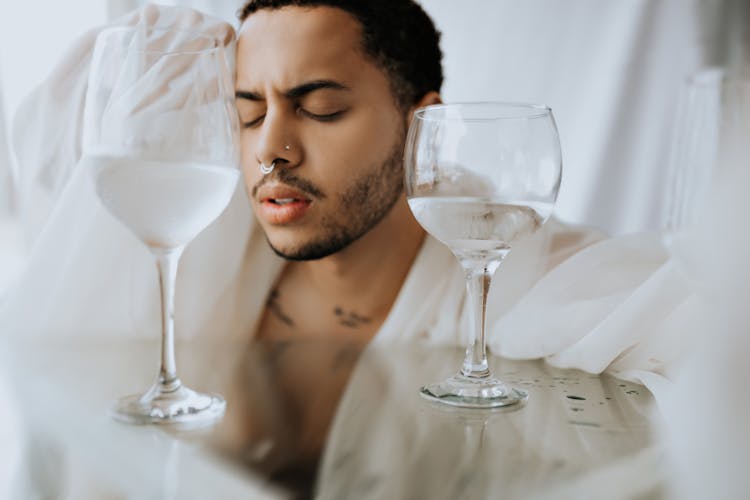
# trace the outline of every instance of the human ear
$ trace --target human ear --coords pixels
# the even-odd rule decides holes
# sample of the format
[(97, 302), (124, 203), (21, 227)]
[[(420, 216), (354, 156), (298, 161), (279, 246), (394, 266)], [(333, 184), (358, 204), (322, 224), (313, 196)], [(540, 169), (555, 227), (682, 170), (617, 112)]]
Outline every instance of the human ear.
[(420, 100), (415, 103), (410, 109), (408, 115), (408, 123), (411, 123), (412, 118), (415, 111), (419, 108), (430, 105), (437, 104), (441, 104), (442, 100), (440, 94), (435, 91), (430, 91), (423, 95)]

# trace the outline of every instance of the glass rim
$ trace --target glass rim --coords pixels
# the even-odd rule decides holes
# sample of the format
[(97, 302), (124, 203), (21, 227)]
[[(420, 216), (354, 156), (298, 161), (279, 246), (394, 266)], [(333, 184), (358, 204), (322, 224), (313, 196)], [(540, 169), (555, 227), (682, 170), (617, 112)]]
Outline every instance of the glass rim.
[[(169, 50), (156, 50), (145, 48), (140, 49), (138, 48), (124, 47), (122, 50), (147, 54), (176, 55), (190, 55), (210, 53), (216, 51), (225, 49), (224, 45), (218, 37), (201, 32), (187, 29), (167, 27), (151, 26), (146, 26), (147, 31), (186, 33), (194, 36), (194, 37), (212, 41), (215, 45), (203, 49), (181, 50), (177, 49)], [(99, 32), (96, 38), (97, 42), (101, 38), (103, 39), (107, 35), (118, 32), (136, 32), (139, 28), (138, 24), (133, 26), (114, 26), (105, 28)]]
[[(542, 104), (523, 102), (501, 101), (476, 101), (474, 102), (466, 102), (444, 103), (430, 105), (418, 108), (414, 113), (414, 119), (419, 119), (425, 121), (465, 121), (476, 122), (495, 121), (515, 119), (524, 119), (528, 120), (550, 116), (553, 110), (549, 106)], [(431, 117), (432, 112), (446, 110), (452, 108), (460, 109), (464, 108), (468, 109), (473, 108), (486, 107), (490, 105), (499, 109), (516, 110), (515, 115), (509, 112), (505, 114), (500, 113), (496, 116), (485, 116), (467, 117), (459, 116), (453, 117), (444, 115), (437, 117)], [(519, 110), (526, 110), (526, 113), (518, 113)]]

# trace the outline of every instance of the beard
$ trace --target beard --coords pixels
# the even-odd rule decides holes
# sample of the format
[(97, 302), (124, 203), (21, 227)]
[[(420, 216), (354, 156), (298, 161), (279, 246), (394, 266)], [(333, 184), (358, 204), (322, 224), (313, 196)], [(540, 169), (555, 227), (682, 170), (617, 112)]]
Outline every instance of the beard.
[[(390, 211), (398, 200), (403, 190), (403, 157), (404, 139), (400, 133), (401, 140), (396, 143), (389, 153), (387, 159), (360, 177), (339, 196), (338, 205), (338, 217), (329, 215), (322, 219), (320, 236), (295, 248), (289, 249), (279, 249), (267, 238), (270, 247), (279, 256), (288, 260), (301, 261), (322, 259), (344, 249), (374, 228)], [(340, 216), (346, 213), (346, 218)]]

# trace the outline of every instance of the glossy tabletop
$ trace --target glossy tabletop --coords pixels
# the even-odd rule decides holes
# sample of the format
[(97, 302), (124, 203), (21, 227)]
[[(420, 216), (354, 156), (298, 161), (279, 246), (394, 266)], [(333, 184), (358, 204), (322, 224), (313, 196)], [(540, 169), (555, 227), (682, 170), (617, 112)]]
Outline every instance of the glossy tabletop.
[(159, 344), (142, 340), (26, 340), (3, 344), (3, 370), (19, 425), (21, 458), (11, 491), (20, 498), (321, 498), (344, 499), (577, 498), (659, 498), (661, 454), (652, 430), (653, 399), (643, 387), (609, 377), (553, 368), (541, 361), (512, 361), (492, 357), (491, 366), (496, 375), (530, 392), (525, 406), (500, 410), (462, 410), (431, 403), (418, 396), (419, 385), (444, 378), (460, 365), (462, 353), (460, 349), (414, 345), (386, 346), (317, 341), (249, 344), (227, 341), (178, 343), (178, 370), (184, 382), (195, 389), (220, 392), (227, 398), (227, 415), (213, 428), (190, 430), (119, 424), (106, 415), (114, 398), (145, 389), (155, 376)]

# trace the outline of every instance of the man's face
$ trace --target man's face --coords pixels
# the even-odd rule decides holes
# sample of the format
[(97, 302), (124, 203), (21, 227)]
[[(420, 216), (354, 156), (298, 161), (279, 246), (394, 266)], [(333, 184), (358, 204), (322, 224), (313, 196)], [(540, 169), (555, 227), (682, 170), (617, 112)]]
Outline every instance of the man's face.
[[(276, 252), (288, 258), (301, 259), (320, 258), (340, 250), (370, 230), (387, 214), (402, 192), (402, 154), (405, 130), (405, 115), (397, 107), (386, 76), (362, 51), (360, 25), (352, 16), (342, 10), (326, 7), (303, 8), (286, 7), (278, 10), (262, 10), (247, 17), (240, 32), (237, 54), (237, 104), (242, 124), (242, 166), (251, 203), (269, 242)], [(265, 166), (275, 162), (275, 169), (268, 175), (259, 171), (261, 161)]]

